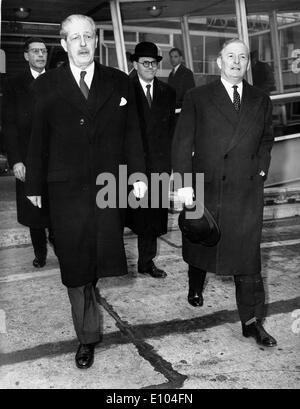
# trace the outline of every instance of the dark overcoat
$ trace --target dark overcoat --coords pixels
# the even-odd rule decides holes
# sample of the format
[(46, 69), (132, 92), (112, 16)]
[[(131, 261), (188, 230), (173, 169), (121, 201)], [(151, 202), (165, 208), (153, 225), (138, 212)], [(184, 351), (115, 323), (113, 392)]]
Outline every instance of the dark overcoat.
[(168, 79), (168, 83), (171, 87), (175, 89), (176, 93), (176, 108), (181, 108), (184, 98), (186, 92), (190, 89), (195, 87), (195, 83), (194, 79), (193, 72), (182, 64), (181, 63), (174, 75), (171, 70)]
[[(95, 70), (89, 94), (88, 101), (84, 98), (67, 64), (47, 73), (34, 83), (35, 107), (32, 136), (27, 161), (28, 165), (26, 185), (28, 195), (40, 195), (43, 179), (47, 179), (49, 194), (50, 214), (63, 283), (69, 287), (82, 286), (101, 276), (121, 275), (127, 273), (127, 267), (123, 239), (123, 225), (118, 207), (100, 208), (98, 199), (106, 181), (96, 186), (97, 175), (113, 175), (118, 191), (119, 165), (128, 165), (128, 173), (145, 171), (141, 137), (139, 132), (134, 93), (127, 75), (118, 70), (95, 63)], [(115, 185), (110, 183), (110, 197), (116, 197)]]
[[(3, 125), (4, 147), (8, 157), (9, 164), (11, 168), (17, 163), (23, 162), (26, 168), (26, 158), (32, 125), (33, 103), (32, 97), (30, 94), (29, 88), (34, 79), (28, 66), (25, 71), (9, 78), (4, 82)], [(49, 222), (48, 211), (48, 207), (46, 195), (46, 186), (44, 187), (43, 202), (42, 210), (33, 206), (26, 196), (24, 183), (16, 178), (17, 219), (20, 224), (34, 228), (40, 228), (48, 226)]]
[(183, 239), (183, 257), (186, 262), (204, 270), (226, 275), (245, 274), (255, 274), (261, 271), (260, 245), (263, 215), (263, 177), (259, 174), (261, 170), (267, 175), (270, 162), (270, 152), (273, 144), (272, 121), (272, 108), (270, 98), (260, 90), (244, 82), (240, 112), (236, 112), (226, 90), (221, 81), (218, 80), (210, 84), (193, 89), (187, 93), (174, 137), (173, 152), (173, 170), (182, 174), (192, 172), (204, 173), (204, 203), (216, 218), (221, 230), (221, 240), (216, 247), (206, 247)]
[(134, 85), (139, 121), (142, 137), (146, 167), (146, 174), (148, 178), (149, 188), (145, 200), (148, 200), (148, 208), (128, 209), (126, 223), (136, 234), (144, 234), (159, 237), (167, 232), (168, 216), (168, 206), (163, 207), (162, 198), (162, 185), (159, 186), (160, 192), (159, 208), (151, 208), (151, 192), (154, 191), (151, 187), (151, 174), (155, 173), (158, 174), (165, 173), (170, 175), (171, 171), (171, 152), (175, 121), (175, 93), (173, 89), (166, 84), (154, 77), (153, 92), (153, 100), (150, 108), (143, 90), (137, 75), (131, 80)]

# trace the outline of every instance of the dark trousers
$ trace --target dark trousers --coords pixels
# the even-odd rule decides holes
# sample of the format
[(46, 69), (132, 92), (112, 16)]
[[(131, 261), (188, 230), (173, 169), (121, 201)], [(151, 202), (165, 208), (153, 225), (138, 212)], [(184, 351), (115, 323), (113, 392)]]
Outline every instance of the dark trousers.
[(30, 234), (33, 247), (35, 256), (36, 257), (40, 259), (45, 259), (47, 255), (47, 239), (46, 232), (45, 228), (30, 228)]
[[(40, 259), (45, 259), (47, 255), (47, 238), (46, 229), (44, 228), (30, 228), (30, 234), (33, 247), (35, 256), (36, 257)], [(48, 227), (48, 238), (51, 243), (54, 243), (54, 239), (52, 229)]]
[[(234, 278), (236, 293), (236, 302), (241, 322), (246, 323), (254, 318), (261, 321), (264, 317), (265, 311), (265, 295), (262, 277), (260, 273), (253, 275), (235, 275)], [(206, 275), (206, 271), (197, 268), (189, 265), (188, 275), (189, 277), (189, 285), (193, 287), (194, 289), (202, 292)]]
[(146, 270), (146, 269), (151, 267), (152, 262), (153, 258), (155, 258), (157, 251), (157, 237), (155, 236), (139, 235), (138, 238), (138, 269), (142, 270)]
[(96, 299), (95, 289), (97, 281), (86, 285), (72, 288), (68, 287), (68, 294), (71, 306), (74, 328), (80, 343), (83, 344), (98, 343), (101, 339), (101, 318), (99, 308)]

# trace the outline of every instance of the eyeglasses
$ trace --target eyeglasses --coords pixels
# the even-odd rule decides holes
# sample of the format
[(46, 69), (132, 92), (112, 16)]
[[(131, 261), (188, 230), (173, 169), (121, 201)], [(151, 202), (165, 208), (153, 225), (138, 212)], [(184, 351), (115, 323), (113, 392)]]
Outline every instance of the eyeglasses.
[(137, 62), (142, 65), (146, 68), (149, 68), (150, 66), (154, 68), (157, 68), (158, 66), (158, 62), (156, 61), (145, 61), (141, 62)]
[(41, 52), (43, 55), (47, 54), (47, 49), (41, 48), (32, 48), (28, 50), (28, 52), (32, 52), (33, 54), (37, 55)]

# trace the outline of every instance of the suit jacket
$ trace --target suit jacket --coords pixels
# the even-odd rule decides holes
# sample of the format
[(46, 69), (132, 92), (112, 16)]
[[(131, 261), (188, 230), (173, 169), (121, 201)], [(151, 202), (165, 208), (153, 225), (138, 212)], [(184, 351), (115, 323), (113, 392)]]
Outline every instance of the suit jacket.
[(263, 209), (263, 178), (259, 174), (262, 169), (267, 175), (270, 162), (270, 152), (273, 144), (272, 121), (272, 106), (269, 97), (260, 90), (244, 82), (240, 113), (236, 112), (224, 86), (221, 81), (219, 80), (207, 85), (193, 89), (187, 94), (174, 136), (173, 153), (173, 171), (181, 173), (204, 173), (204, 204), (214, 215), (221, 229), (221, 239), (217, 246), (209, 248), (183, 240), (183, 257), (188, 263), (208, 271), (220, 274), (256, 274), (261, 270), (260, 249)]
[[(35, 106), (32, 135), (27, 162), (28, 166), (27, 187), (28, 195), (41, 195), (41, 186), (46, 179), (48, 183), (51, 223), (52, 221), (57, 254), (60, 264), (63, 283), (69, 288), (84, 285), (101, 276), (126, 274), (127, 268), (123, 240), (123, 228), (121, 215), (118, 205), (119, 165), (127, 165), (129, 173), (145, 171), (142, 144), (138, 124), (134, 94), (127, 75), (118, 70), (95, 63), (95, 70), (89, 94), (88, 100), (85, 99), (72, 74), (68, 64), (46, 73), (34, 83)], [(107, 195), (111, 205), (106, 208), (99, 208), (100, 199)], [(108, 183), (108, 192), (105, 196), (103, 188)]]
[[(33, 99), (30, 93), (30, 85), (35, 81), (28, 66), (23, 72), (9, 78), (4, 82), (3, 99), (3, 125), (4, 147), (7, 154), (9, 163), (11, 168), (17, 163), (22, 162), (26, 165), (26, 157), (30, 138), (32, 122), (33, 108)], [(44, 203), (42, 209), (35, 208), (26, 197), (24, 183), (17, 179), (16, 181), (17, 216), (19, 223), (27, 226), (36, 228), (48, 226), (49, 222), (45, 186), (43, 192)]]
[(172, 74), (172, 70), (169, 75), (168, 80), (168, 84), (175, 89), (176, 93), (176, 108), (181, 108), (185, 94), (188, 90), (195, 87), (195, 83), (193, 73), (190, 69), (186, 68), (184, 65), (180, 64), (180, 65), (176, 71), (175, 75)]
[[(153, 100), (150, 109), (145, 94), (140, 84), (137, 74), (132, 80), (134, 86), (137, 105), (139, 125), (141, 130), (146, 168), (147, 176), (150, 181), (151, 173), (165, 173), (170, 174), (171, 170), (171, 148), (175, 122), (175, 93), (173, 89), (155, 77), (153, 87)], [(162, 208), (162, 203), (160, 203), (160, 208), (150, 209), (151, 202), (146, 210), (140, 208), (136, 210), (128, 209), (127, 220), (127, 225), (138, 234), (149, 234), (159, 236), (167, 232), (167, 224), (168, 208)], [(151, 188), (149, 185), (148, 198), (151, 197)]]

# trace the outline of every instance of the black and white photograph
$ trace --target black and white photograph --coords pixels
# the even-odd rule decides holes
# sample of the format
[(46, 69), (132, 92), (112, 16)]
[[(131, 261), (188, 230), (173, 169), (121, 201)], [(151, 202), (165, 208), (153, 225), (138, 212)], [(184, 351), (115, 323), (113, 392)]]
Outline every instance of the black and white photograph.
[(105, 407), (119, 405), (129, 407), (189, 407), (202, 402), (201, 390), (299, 390), (300, 384), (300, 0), (0, 0), (0, 390), (98, 390), (98, 403)]

